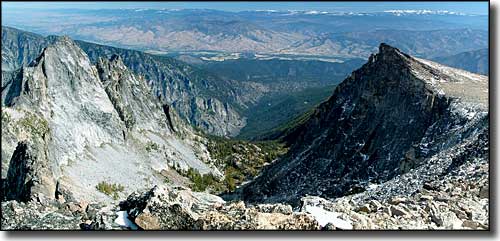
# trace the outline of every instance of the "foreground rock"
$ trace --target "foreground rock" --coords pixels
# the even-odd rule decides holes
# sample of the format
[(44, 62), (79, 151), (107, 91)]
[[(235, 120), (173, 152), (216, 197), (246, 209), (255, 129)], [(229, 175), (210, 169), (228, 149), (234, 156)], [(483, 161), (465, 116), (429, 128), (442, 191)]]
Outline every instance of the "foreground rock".
[[(104, 230), (375, 230), (456, 229), (489, 230), (489, 211), (488, 178), (489, 164), (484, 158), (465, 162), (449, 174), (432, 178), (427, 177), (424, 171), (434, 168), (433, 164), (424, 165), (413, 173), (408, 173), (397, 177), (370, 190), (332, 200), (311, 196), (303, 197), (298, 211), (294, 211), (290, 205), (282, 204), (267, 204), (247, 205), (243, 202), (226, 202), (217, 196), (206, 193), (192, 191), (182, 187), (155, 187), (143, 193), (134, 192), (118, 205), (105, 205), (74, 200), (67, 195), (66, 201), (41, 199), (24, 203), (13, 201), (2, 202), (2, 228), (7, 229), (63, 229)], [(420, 175), (420, 178), (428, 180), (409, 193), (399, 193), (393, 190), (409, 184), (415, 175)]]
[(288, 230), (313, 230), (321, 228), (313, 217), (305, 213), (300, 213), (292, 212), (291, 206), (278, 204), (274, 205), (259, 205), (248, 207), (242, 202), (227, 203), (219, 197), (204, 193), (193, 192), (188, 189), (182, 188), (166, 188), (156, 187), (151, 190), (143, 194), (135, 193), (131, 194), (125, 201), (120, 204), (121, 208), (127, 211), (129, 218), (142, 229), (149, 230), (155, 230), (159, 229), (166, 230), (251, 230), (262, 229), (267, 230), (271, 229)]
[(2, 217), (1, 224), (3, 230), (95, 230), (103, 229), (110, 230), (122, 230), (121, 226), (112, 221), (117, 218), (115, 207), (109, 206), (105, 206), (95, 203), (83, 206), (79, 203), (68, 202), (66, 203), (44, 199), (46, 200), (30, 201), (25, 203), (16, 201), (10, 201), (2, 202)]
[[(488, 177), (489, 165), (487, 160), (472, 160), (467, 162), (452, 173), (441, 177), (435, 176), (434, 180), (424, 184), (410, 193), (399, 195), (389, 190), (411, 183), (414, 176), (406, 174), (394, 179), (375, 188), (358, 194), (347, 196), (333, 200), (329, 200), (312, 196), (302, 198), (303, 207), (308, 206), (315, 206), (338, 215), (344, 222), (352, 224), (354, 229), (411, 230), (420, 229), (427, 230), (442, 229), (446, 230), (455, 229), (489, 230), (489, 200), (484, 190), (488, 185)], [(428, 170), (428, 168), (436, 168), (428, 165), (419, 169), (415, 174), (425, 176), (418, 171)]]
[(117, 206), (111, 205), (107, 206), (95, 203), (90, 204), (71, 202), (63, 203), (47, 200), (32, 201), (25, 203), (14, 201), (3, 202), (2, 207), (4, 218), (2, 218), (2, 227), (7, 230), (29, 229), (34, 230), (44, 229), (51, 230), (67, 229), (72, 230), (80, 229), (87, 230), (270, 230), (274, 229), (283, 230), (317, 230), (321, 228), (317, 221), (309, 214), (302, 212), (293, 212), (291, 206), (279, 204), (271, 205), (267, 204), (248, 207), (242, 202), (227, 203), (219, 197), (208, 193), (194, 192), (188, 189), (180, 187), (155, 187), (149, 191), (142, 193), (135, 192)]

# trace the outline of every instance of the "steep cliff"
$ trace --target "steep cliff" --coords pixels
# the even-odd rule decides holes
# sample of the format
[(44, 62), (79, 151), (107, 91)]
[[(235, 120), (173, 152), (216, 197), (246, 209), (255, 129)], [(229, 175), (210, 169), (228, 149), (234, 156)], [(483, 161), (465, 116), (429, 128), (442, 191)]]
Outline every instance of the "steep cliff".
[[(204, 139), (182, 121), (168, 105), (162, 104), (151, 92), (145, 81), (135, 75), (125, 67), (120, 58), (101, 59), (96, 67), (92, 65), (87, 55), (68, 37), (60, 37), (42, 51), (41, 55), (27, 67), (2, 90), (8, 92), (9, 99), (2, 111), (2, 171), (2, 178), (5, 178), (12, 199), (27, 200), (34, 199), (29, 193), (40, 193), (51, 199), (56, 198), (56, 193), (67, 191), (67, 198), (91, 200), (110, 200), (105, 194), (99, 192), (99, 184), (104, 183), (121, 186), (122, 191), (130, 191), (153, 185), (165, 183), (166, 177), (160, 173), (166, 172), (177, 177), (173, 182), (182, 183), (189, 181), (177, 173), (193, 168), (202, 173), (212, 173), (217, 176), (220, 172), (208, 164), (211, 160), (204, 144)], [(26, 190), (33, 187), (46, 191), (41, 192)], [(117, 193), (118, 197), (125, 193)]]
[[(413, 58), (386, 44), (381, 44), (377, 55), (372, 55), (364, 66), (354, 72), (336, 88), (331, 98), (319, 106), (311, 115), (287, 132), (283, 138), (290, 146), (290, 150), (286, 156), (269, 167), (261, 176), (241, 190), (246, 200), (271, 202), (284, 201), (296, 204), (301, 197), (308, 194), (332, 198), (365, 190), (370, 183), (382, 183), (422, 165), (433, 158), (442, 159), (449, 149), (468, 142), (477, 143), (488, 130), (488, 81), (486, 77), (447, 67), (425, 60)], [(480, 155), (471, 145), (461, 158), (486, 158), (482, 151)], [(452, 163), (445, 163), (439, 170), (447, 173), (447, 167)], [(481, 141), (480, 148), (488, 148), (488, 144)]]
[[(161, 98), (162, 103), (170, 106), (188, 123), (213, 135), (226, 136), (235, 136), (246, 123), (245, 119), (240, 112), (240, 108), (253, 99), (242, 97), (242, 93), (251, 92), (249, 88), (244, 85), (237, 87), (238, 83), (224, 80), (193, 67), (171, 58), (151, 55), (138, 51), (117, 48), (80, 41), (76, 41), (77, 45), (84, 50), (93, 64), (97, 64), (100, 58), (108, 59), (115, 55), (119, 55), (125, 66), (137, 75), (143, 76), (145, 81), (151, 86), (151, 91)], [(43, 49), (58, 40), (58, 36), (51, 36), (45, 37), (13, 28), (2, 26), (2, 76), (8, 76), (23, 66), (27, 65), (37, 58)], [(7, 79), (2, 78), (2, 88), (9, 83)]]

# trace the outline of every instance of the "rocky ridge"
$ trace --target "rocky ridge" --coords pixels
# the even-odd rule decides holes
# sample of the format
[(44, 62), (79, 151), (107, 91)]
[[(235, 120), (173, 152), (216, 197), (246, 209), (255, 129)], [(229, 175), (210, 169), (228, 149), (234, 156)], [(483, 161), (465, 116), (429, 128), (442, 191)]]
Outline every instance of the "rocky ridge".
[(2, 202), (5, 218), (2, 219), (2, 228), (7, 229), (54, 229), (113, 230), (249, 230), (262, 229), (266, 230), (279, 229), (317, 230), (321, 228), (313, 217), (303, 212), (293, 212), (291, 206), (278, 204), (274, 205), (260, 205), (248, 207), (242, 202), (227, 203), (218, 196), (205, 193), (197, 192), (181, 187), (156, 187), (144, 193), (133, 192), (125, 201), (120, 202), (119, 206), (106, 206), (96, 203), (68, 202), (63, 204), (51, 201), (39, 202), (32, 201), (25, 203), (14, 201)]
[[(305, 122), (293, 128), (284, 139), (291, 147), (286, 156), (266, 169), (261, 176), (241, 190), (243, 197), (250, 202), (276, 202), (285, 201), (297, 205), (300, 197), (307, 194), (333, 198), (365, 190), (369, 183), (382, 183), (414, 169), (424, 163), (442, 159), (451, 160), (446, 154), (453, 149), (470, 142), (458, 159), (463, 160), (470, 158), (487, 158), (488, 143), (481, 140), (488, 130), (488, 81), (486, 77), (447, 67), (429, 61), (413, 58), (388, 45), (381, 44), (379, 53), (371, 56), (367, 63), (355, 72), (337, 87), (332, 97), (317, 108)], [(439, 169), (443, 175), (457, 167), (448, 162)]]
[[(211, 160), (198, 160), (204, 156), (203, 141), (174, 114), (168, 115), (162, 105), (145, 92), (147, 88), (139, 78), (130, 73), (119, 58), (102, 59), (93, 67), (86, 55), (69, 38), (62, 38), (52, 45), (30, 66), (22, 69), (22, 78), (14, 78), (1, 90), (12, 93), (2, 115), (2, 149), (2, 157), (13, 157), (2, 161), (3, 178), (2, 229), (165, 230), (229, 230), (278, 229), (282, 230), (395, 229), (489, 229), (489, 134), (486, 78), (411, 57), (387, 45), (380, 45), (380, 54), (371, 56), (369, 62), (340, 85), (330, 100), (324, 103), (303, 125), (295, 127), (285, 139), (292, 150), (290, 156), (300, 153), (292, 162), (286, 157), (276, 162), (253, 182), (239, 190), (249, 202), (229, 201), (207, 193), (195, 192), (175, 184), (185, 184), (180, 181), (164, 185), (160, 170), (174, 173), (180, 167), (193, 167), (217, 174), (217, 169), (206, 168)], [(80, 153), (74, 149), (76, 160), (66, 159), (68, 165), (58, 165), (54, 162), (52, 145), (68, 139), (68, 145), (78, 146), (88, 138), (102, 142), (91, 144)], [(106, 176), (110, 182), (126, 182), (125, 192), (135, 191), (126, 197), (120, 192), (118, 205), (94, 189), (96, 182)], [(334, 159), (343, 166), (343, 182), (329, 179), (335, 172), (325, 177), (321, 171), (330, 155), (348, 156), (353, 152), (352, 159)], [(82, 119), (92, 123), (91, 138), (78, 132), (69, 136), (52, 128), (67, 121), (78, 124)], [(74, 97), (87, 102), (90, 113), (76, 111)], [(340, 135), (351, 135), (349, 140), (341, 139), (330, 132), (336, 125), (353, 129), (340, 128)], [(345, 153), (327, 151), (333, 138), (344, 146), (335, 146), (337, 150), (348, 149)], [(139, 113), (126, 106), (133, 106), (146, 110)], [(100, 118), (98, 113), (105, 113), (106, 124)], [(54, 93), (53, 86), (61, 87), (59, 93)], [(184, 130), (183, 138), (178, 138), (179, 130)], [(300, 143), (311, 144), (303, 150)], [(275, 203), (279, 201), (289, 202), (294, 205)], [(327, 170), (338, 168), (334, 163)], [(336, 189), (322, 189), (331, 185)], [(291, 176), (283, 182), (282, 176)], [(82, 85), (93, 91), (86, 92)], [(392, 121), (402, 125), (399, 129)], [(317, 128), (323, 130), (318, 136)], [(303, 183), (294, 183), (293, 178)]]
[[(212, 173), (216, 176), (222, 175), (213, 165), (205, 145), (206, 140), (181, 120), (173, 110), (166, 105), (162, 105), (151, 93), (144, 81), (127, 70), (119, 58), (101, 59), (97, 67), (92, 65), (87, 56), (72, 39), (61, 37), (44, 49), (41, 55), (29, 66), (22, 68), (22, 75), (12, 80), (1, 92), (7, 92), (2, 111), (2, 177), (7, 199), (20, 200), (53, 199), (57, 198), (96, 201), (110, 200), (110, 197), (98, 191), (95, 187), (102, 183), (112, 186), (118, 184), (127, 192), (143, 187), (159, 184), (164, 185), (165, 178), (161, 173), (166, 172), (177, 176), (173, 183), (185, 183), (184, 178), (177, 173), (183, 170), (195, 169), (202, 173)], [(117, 197), (124, 193), (116, 193)]]
[[(416, 229), (433, 230), (446, 230), (457, 229), (480, 230), (489, 229), (489, 208), (488, 163), (485, 159), (466, 162), (454, 171), (444, 176), (434, 176), (416, 189), (413, 193), (406, 195), (394, 191), (415, 180), (415, 174), (406, 174), (364, 192), (335, 199), (326, 199), (315, 196), (308, 196), (301, 198), (301, 205), (294, 209), (288, 204), (246, 204), (241, 201), (228, 202), (215, 195), (192, 191), (183, 187), (156, 187), (144, 192), (134, 192), (118, 205), (105, 206), (104, 204), (69, 201), (65, 203), (43, 200), (24, 203), (15, 201), (2, 202), (3, 218), (1, 227), (9, 229), (45, 229), (122, 230), (290, 230), (412, 230)], [(432, 168), (438, 168), (443, 163), (431, 163), (418, 168), (417, 173), (424, 173)]]
[[(161, 98), (162, 103), (170, 106), (188, 123), (211, 134), (222, 136), (232, 136), (237, 135), (239, 131), (245, 124), (245, 120), (238, 111), (239, 105), (244, 106), (253, 100), (254, 96), (244, 97), (242, 93), (250, 92), (254, 88), (247, 85), (232, 89), (237, 83), (229, 83), (214, 76), (171, 58), (151, 55), (138, 51), (122, 49), (80, 41), (76, 41), (77, 45), (84, 50), (94, 65), (98, 63), (100, 58), (109, 59), (115, 55), (120, 56), (124, 65), (135, 74), (142, 76), (151, 87), (150, 91)], [(58, 40), (58, 36), (51, 36), (45, 37), (13, 28), (2, 26), (2, 80), (2, 88), (9, 82), (7, 78), (24, 66), (28, 65), (39, 56), (43, 49)]]

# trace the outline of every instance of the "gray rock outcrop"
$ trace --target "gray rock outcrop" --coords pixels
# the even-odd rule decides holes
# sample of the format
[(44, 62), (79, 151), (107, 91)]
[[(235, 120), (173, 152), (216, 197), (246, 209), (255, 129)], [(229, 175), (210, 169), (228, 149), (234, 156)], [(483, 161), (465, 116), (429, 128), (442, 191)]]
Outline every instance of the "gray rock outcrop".
[[(248, 92), (246, 87), (232, 88), (236, 83), (230, 83), (193, 67), (171, 58), (151, 55), (138, 51), (122, 49), (80, 41), (75, 42), (87, 54), (93, 64), (97, 65), (100, 59), (109, 59), (116, 55), (120, 56), (124, 65), (133, 73), (142, 77), (150, 87), (153, 94), (161, 98), (161, 103), (169, 106), (177, 112), (184, 121), (211, 134), (222, 136), (236, 136), (246, 123), (245, 119), (238, 110), (239, 106), (244, 106), (248, 100), (242, 100), (240, 92)], [(9, 84), (8, 77), (24, 66), (28, 66), (31, 62), (37, 59), (44, 48), (58, 41), (59, 37), (55, 36), (44, 37), (40, 35), (19, 30), (14, 28), (2, 26), (2, 90)], [(7, 91), (2, 91), (2, 104), (10, 103), (10, 96)], [(16, 91), (20, 90), (20, 85), (14, 85)]]
[(120, 204), (122, 210), (127, 211), (129, 218), (142, 229), (165, 230), (266, 230), (274, 229), (283, 230), (312, 230), (320, 228), (316, 221), (309, 215), (305, 213), (292, 212), (291, 207), (286, 205), (260, 205), (249, 207), (242, 202), (227, 203), (219, 197), (205, 193), (192, 192), (188, 189), (182, 188), (155, 187), (148, 192), (142, 194), (136, 193), (131, 194), (126, 200)]
[[(265, 170), (261, 176), (241, 190), (243, 197), (250, 202), (277, 202), (284, 201), (297, 205), (301, 197), (307, 194), (333, 198), (366, 190), (369, 183), (382, 183), (420, 166), (429, 161), (443, 161), (436, 174), (446, 174), (468, 159), (477, 158), (487, 158), (488, 142), (483, 140), (488, 130), (488, 81), (487, 77), (447, 67), (425, 60), (413, 58), (388, 45), (381, 44), (379, 53), (371, 56), (367, 63), (339, 85), (329, 100), (320, 105), (304, 123), (294, 127), (284, 139), (290, 144), (290, 150), (286, 156)], [(449, 158), (452, 149), (461, 150), (454, 153), (455, 157)]]
[[(66, 37), (53, 39), (54, 43), (45, 48), (39, 57), (21, 71), (2, 92), (9, 92), (9, 101), (2, 111), (2, 177), (9, 188), (8, 199), (29, 201), (33, 193), (43, 194), (50, 199), (56, 199), (56, 185), (62, 190), (71, 190), (71, 196), (77, 200), (106, 201), (142, 187), (149, 187), (153, 185), (164, 185), (166, 177), (161, 175), (162, 170), (168, 170), (172, 173), (193, 168), (204, 174), (211, 173), (220, 176), (220, 172), (210, 164), (211, 160), (204, 144), (204, 138), (182, 121), (170, 107), (163, 104), (152, 94), (144, 80), (136, 76), (126, 68), (120, 59), (101, 60), (97, 67), (92, 65), (88, 57), (75, 42)], [(105, 194), (97, 189), (99, 183), (110, 185), (120, 185), (123, 193)], [(173, 181), (183, 183), (184, 180)]]

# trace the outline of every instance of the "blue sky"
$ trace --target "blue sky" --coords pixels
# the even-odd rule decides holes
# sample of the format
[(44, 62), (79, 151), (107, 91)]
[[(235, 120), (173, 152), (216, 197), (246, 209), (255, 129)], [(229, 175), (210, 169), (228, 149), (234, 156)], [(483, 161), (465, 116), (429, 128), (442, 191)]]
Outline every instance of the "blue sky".
[(5, 10), (11, 8), (53, 9), (58, 8), (97, 9), (108, 8), (160, 8), (193, 9), (199, 8), (210, 9), (215, 9), (227, 11), (262, 10), (268, 9), (281, 10), (306, 10), (356, 12), (376, 12), (393, 9), (416, 9), (439, 10), (445, 10), (473, 14), (488, 14), (488, 2), (390, 2), (384, 2), (2, 2), (2, 8)]

